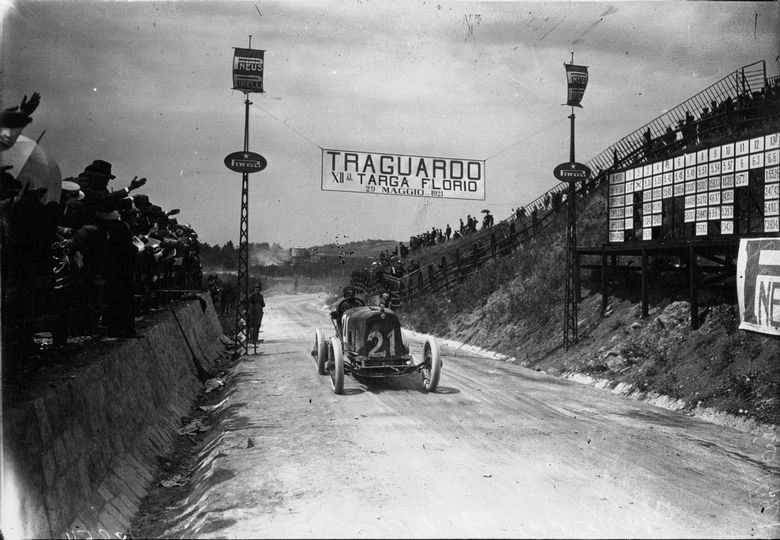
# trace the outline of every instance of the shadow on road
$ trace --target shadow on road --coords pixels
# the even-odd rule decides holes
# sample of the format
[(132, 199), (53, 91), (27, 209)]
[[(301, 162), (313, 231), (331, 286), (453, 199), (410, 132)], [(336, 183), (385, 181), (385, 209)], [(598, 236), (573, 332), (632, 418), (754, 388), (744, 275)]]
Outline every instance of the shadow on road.
[(440, 386), (436, 389), (435, 393), (440, 394), (459, 394), (460, 390), (454, 388), (448, 387), (444, 387)]
[[(366, 391), (376, 394), (391, 391), (411, 391), (424, 394), (429, 393), (424, 389), (421, 376), (417, 374), (411, 374), (407, 375), (383, 378), (377, 377), (362, 377), (355, 375), (354, 379), (361, 383)], [(439, 394), (454, 394), (461, 392), (453, 388), (439, 386), (435, 392)]]

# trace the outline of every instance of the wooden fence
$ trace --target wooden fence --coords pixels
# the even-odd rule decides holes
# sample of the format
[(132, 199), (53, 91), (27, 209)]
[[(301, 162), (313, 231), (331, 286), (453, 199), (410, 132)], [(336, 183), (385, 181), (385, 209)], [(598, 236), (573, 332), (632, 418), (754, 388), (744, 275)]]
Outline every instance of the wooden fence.
[[(374, 274), (370, 279), (352, 277), (352, 286), (366, 294), (374, 294), (390, 289), (394, 308), (425, 293), (450, 287), (476, 271), (482, 265), (501, 256), (510, 254), (519, 246), (550, 225), (567, 204), (568, 184), (561, 182), (525, 206), (526, 217), (518, 219), (514, 216), (500, 222), (490, 229), (477, 232), (458, 241), (457, 248), (450, 250), (436, 262), (428, 262), (422, 267), (400, 278), (387, 273)], [(595, 176), (578, 187), (578, 198), (586, 196), (605, 183), (610, 171), (629, 164), (645, 161), (661, 154), (670, 154), (694, 150), (699, 142), (697, 138), (686, 141), (680, 129), (673, 129), (676, 140), (672, 143), (663, 143), (663, 137), (667, 135), (666, 127), (678, 125), (690, 109), (695, 111), (713, 101), (722, 101), (729, 97), (735, 99), (777, 84), (777, 77), (767, 78), (765, 61), (759, 61), (739, 69), (616, 142), (586, 163)], [(763, 121), (766, 112), (762, 108), (757, 114), (739, 122), (739, 127), (747, 132)], [(648, 146), (647, 136), (655, 143)], [(557, 198), (562, 203), (550, 205)], [(697, 129), (701, 119), (696, 119)]]
[(558, 213), (562, 213), (566, 207), (565, 200), (561, 207), (547, 211), (539, 216), (535, 213), (528, 219), (529, 224), (521, 229), (516, 227), (517, 221), (502, 223), (489, 229), (481, 231), (472, 237), (458, 243), (456, 248), (449, 251), (437, 261), (428, 263), (400, 278), (384, 273), (376, 282), (367, 284), (353, 281), (353, 285), (365, 293), (375, 293), (379, 287), (391, 291), (392, 307), (397, 307), (429, 292), (434, 292), (452, 287), (461, 282), (485, 264), (511, 254), (520, 246), (554, 222)]

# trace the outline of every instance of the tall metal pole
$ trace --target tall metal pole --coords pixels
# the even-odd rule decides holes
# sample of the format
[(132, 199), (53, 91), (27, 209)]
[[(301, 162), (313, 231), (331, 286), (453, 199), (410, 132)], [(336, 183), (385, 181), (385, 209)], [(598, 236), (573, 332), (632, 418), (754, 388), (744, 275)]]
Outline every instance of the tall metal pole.
[[(566, 271), (565, 296), (564, 331), (564, 346), (568, 350), (570, 345), (578, 341), (578, 312), (577, 295), (579, 279), (576, 262), (576, 185), (575, 181), (570, 181), (568, 192), (568, 212), (566, 246)], [(571, 107), (570, 124), (570, 162), (575, 164), (575, 120), (574, 107)]]
[[(247, 318), (249, 289), (248, 280), (248, 231), (249, 227), (248, 204), (248, 173), (244, 172), (242, 176), (242, 186), (238, 261), (237, 278), (237, 298), (235, 322), (235, 340), (243, 349), (244, 355), (248, 354), (248, 345)], [(244, 151), (249, 152), (249, 107), (251, 103), (246, 93), (245, 106)]]

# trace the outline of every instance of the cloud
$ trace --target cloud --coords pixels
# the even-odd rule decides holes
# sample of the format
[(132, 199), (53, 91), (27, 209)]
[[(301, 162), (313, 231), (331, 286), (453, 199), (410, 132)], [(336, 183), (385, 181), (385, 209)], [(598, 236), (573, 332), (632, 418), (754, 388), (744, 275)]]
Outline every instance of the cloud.
[[(265, 95), (251, 94), (250, 147), (268, 158), (268, 169), (251, 177), (251, 238), (300, 245), (320, 243), (326, 234), (403, 238), (489, 207), (499, 219), (555, 184), (549, 172), (568, 152), (568, 126), (556, 122), (566, 118), (564, 63), (574, 49), (576, 61), (590, 65), (591, 80), (577, 119), (577, 154), (584, 161), (633, 130), (742, 65), (766, 57), (771, 74), (776, 72), (778, 12), (774, 3), (429, 2), (414, 0), (401, 2), (365, 2), (285, 1), (266, 3), (244, 2), (26, 2), (6, 14), (3, 29), (3, 99), (17, 102), (25, 92), (40, 91), (44, 101), (26, 133), (34, 137), (46, 130), (44, 141), (66, 175), (75, 174), (96, 157), (110, 160), (119, 174), (117, 188), (137, 174), (151, 178), (144, 190), (160, 205), (182, 208), (182, 220), (192, 222), (207, 242), (222, 243), (237, 236), (240, 177), (224, 168), (222, 158), (243, 145), (243, 94), (230, 90), (232, 47), (246, 47), (250, 33), (253, 47), (266, 49)], [(427, 201), (320, 191), (320, 146), (477, 159), (489, 156), (487, 201)]]

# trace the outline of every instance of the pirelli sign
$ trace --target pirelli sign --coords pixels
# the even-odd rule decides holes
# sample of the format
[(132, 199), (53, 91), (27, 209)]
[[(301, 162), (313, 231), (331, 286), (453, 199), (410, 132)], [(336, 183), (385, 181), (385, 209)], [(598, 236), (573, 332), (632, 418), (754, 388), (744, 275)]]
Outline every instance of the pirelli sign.
[(426, 197), (477, 200), (485, 200), (485, 160), (474, 160), (325, 149), (322, 153), (322, 166), (321, 187), (322, 191), (335, 191), (417, 197)]

